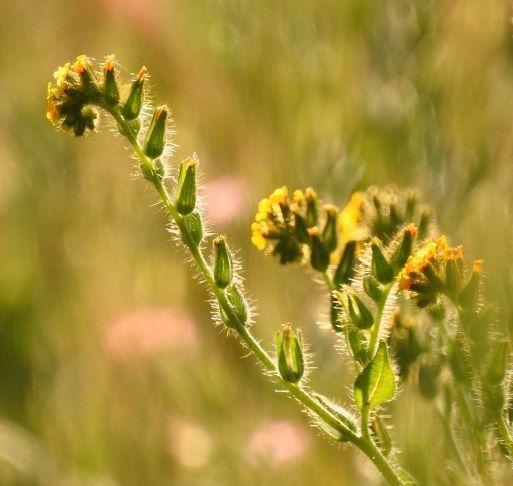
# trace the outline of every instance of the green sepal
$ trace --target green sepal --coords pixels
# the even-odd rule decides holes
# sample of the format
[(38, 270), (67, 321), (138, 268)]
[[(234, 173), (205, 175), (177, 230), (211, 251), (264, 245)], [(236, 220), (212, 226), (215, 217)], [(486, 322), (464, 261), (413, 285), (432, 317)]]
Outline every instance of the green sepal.
[(322, 233), (322, 241), (328, 253), (333, 252), (337, 248), (338, 240), (337, 222), (338, 218), (338, 212), (335, 206), (326, 206), (326, 219), (324, 227)]
[(366, 343), (365, 337), (361, 331), (354, 329), (349, 329), (347, 337), (348, 337), (348, 341), (351, 352), (355, 360), (363, 366), (366, 362), (367, 358), (367, 354)]
[(333, 281), (336, 287), (339, 288), (344, 284), (348, 284), (353, 276), (354, 272), (356, 252), (356, 241), (352, 240), (346, 243), (345, 247), (337, 267), (333, 276)]
[(144, 84), (146, 72), (144, 67), (139, 73), (137, 77), (133, 82), (127, 99), (123, 107), (122, 114), (125, 120), (132, 120), (138, 117), (140, 113), (144, 100)]
[(397, 247), (391, 258), (391, 264), (396, 273), (400, 271), (403, 268), (412, 252), (413, 242), (413, 236), (411, 228), (404, 228), (403, 233), (401, 241)]
[(378, 302), (380, 301), (383, 295), (382, 289), (380, 285), (372, 275), (369, 275), (363, 278), (363, 288), (365, 292), (373, 301)]
[(104, 95), (106, 103), (111, 106), (116, 106), (119, 102), (120, 98), (118, 86), (115, 77), (115, 73), (113, 68), (111, 69), (104, 69)]
[(235, 329), (239, 328), (240, 325), (246, 325), (248, 318), (248, 306), (246, 300), (240, 291), (235, 285), (231, 285), (226, 290), (226, 297), (237, 319), (234, 323), (221, 307), (221, 313), (224, 323), (229, 327)]
[(187, 229), (193, 244), (197, 246), (200, 244), (203, 238), (203, 228), (202, 224), (201, 215), (196, 211), (194, 211), (184, 216), (183, 220), (185, 225)]
[(320, 272), (325, 272), (328, 267), (329, 263), (329, 253), (327, 249), (318, 234), (315, 233), (310, 236), (311, 248), (311, 264), (314, 269)]
[(389, 455), (392, 449), (392, 442), (389, 434), (386, 428), (378, 414), (373, 419), (371, 423), (371, 429), (377, 440), (378, 445), (381, 450), (385, 456)]
[(395, 377), (388, 355), (387, 347), (384, 341), (380, 341), (377, 352), (372, 360), (361, 372), (357, 378), (354, 385), (354, 398), (357, 406), (361, 410), (365, 407), (371, 409), (380, 404), (391, 400), (394, 396), (396, 389)]
[(166, 122), (168, 114), (168, 110), (166, 106), (162, 106), (155, 109), (148, 129), (146, 135), (144, 143), (144, 149), (145, 153), (149, 158), (154, 159), (160, 156), (163, 152), (165, 145), (165, 140)]
[(374, 320), (371, 312), (363, 302), (357, 295), (353, 294), (348, 296), (347, 301), (348, 312), (351, 319), (354, 325), (360, 329), (369, 329), (373, 324)]
[(473, 309), (477, 303), (479, 292), (479, 288), (481, 277), (481, 272), (473, 271), (469, 280), (467, 284), (463, 289), (460, 295), (458, 300), (460, 304), (464, 308), (469, 309)]
[(294, 333), (291, 329), (290, 325), (285, 325), (282, 333), (276, 332), (276, 349), (278, 365), (278, 369), (282, 378), (286, 381), (292, 383), (298, 383), (301, 379), (304, 373), (304, 363), (301, 332), (298, 330)]
[(376, 240), (371, 244), (372, 258), (372, 267), (373, 273), (376, 279), (380, 282), (384, 284), (391, 282), (394, 277), (394, 272), (392, 267), (387, 260)]
[(179, 172), (178, 181), (175, 193), (175, 205), (178, 212), (183, 215), (188, 214), (194, 210), (196, 205), (196, 169), (197, 161), (192, 158), (188, 158), (181, 162)]
[(318, 212), (318, 198), (316, 192), (312, 188), (308, 188), (305, 190), (306, 210), (306, 214), (305, 221), (308, 228), (313, 227), (317, 225), (319, 219)]
[(310, 239), (307, 229), (307, 226), (304, 218), (300, 214), (296, 213), (294, 215), (295, 221), (295, 225), (294, 229), (297, 240), (301, 243), (309, 243)]
[(224, 289), (231, 283), (233, 275), (232, 274), (232, 262), (231, 255), (224, 237), (218, 237), (213, 240), (214, 254), (214, 280), (218, 288)]

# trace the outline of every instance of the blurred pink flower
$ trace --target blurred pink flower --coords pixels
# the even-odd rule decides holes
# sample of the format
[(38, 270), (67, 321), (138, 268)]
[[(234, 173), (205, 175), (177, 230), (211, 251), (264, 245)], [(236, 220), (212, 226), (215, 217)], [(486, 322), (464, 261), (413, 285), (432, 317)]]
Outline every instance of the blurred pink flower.
[(215, 224), (226, 224), (234, 220), (239, 216), (246, 205), (247, 200), (244, 196), (247, 192), (245, 184), (241, 179), (230, 176), (223, 176), (207, 182), (203, 195), (205, 199), (205, 206), (208, 219)]
[(248, 461), (256, 467), (261, 461), (265, 461), (267, 465), (275, 467), (294, 459), (298, 458), (306, 452), (310, 444), (310, 440), (309, 436), (303, 428), (291, 422), (285, 421), (271, 421), (262, 426), (254, 432), (249, 441), (246, 452)]
[(205, 429), (198, 424), (184, 420), (172, 419), (169, 428), (169, 441), (168, 450), (182, 466), (193, 468), (200, 468), (205, 466), (211, 458), (213, 445), (211, 436)]
[(152, 5), (145, 0), (100, 0), (111, 15), (117, 17), (122, 16), (127, 21), (149, 35), (154, 34), (159, 24), (158, 7), (157, 5)]
[(198, 339), (195, 324), (190, 314), (180, 310), (165, 308), (141, 308), (124, 315), (106, 329), (103, 338), (104, 348), (109, 356), (115, 359), (119, 359), (128, 356), (147, 356), (158, 350), (163, 348), (178, 349), (196, 345)]

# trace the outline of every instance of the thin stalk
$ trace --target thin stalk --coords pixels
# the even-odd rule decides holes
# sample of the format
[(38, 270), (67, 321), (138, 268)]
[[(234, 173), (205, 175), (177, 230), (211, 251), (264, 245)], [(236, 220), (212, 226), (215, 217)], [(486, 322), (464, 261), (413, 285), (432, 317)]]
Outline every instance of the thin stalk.
[(496, 417), (497, 427), (502, 440), (503, 445), (506, 449), (508, 453), (510, 460), (513, 460), (513, 437), (506, 421), (503, 413), (499, 412)]
[(383, 313), (386, 304), (391, 291), (396, 280), (394, 280), (385, 286), (380, 301), (378, 302), (376, 314), (374, 324), (371, 330), (369, 346), (369, 356), (374, 356), (376, 349), (378, 341), (380, 328), (382, 323)]
[[(309, 410), (335, 429), (342, 433), (371, 460), (384, 477), (391, 485), (399, 486), (403, 484), (395, 471), (368, 435), (368, 427), (366, 431), (366, 436), (360, 436), (350, 429), (334, 415), (323, 407), (316, 399), (301, 386), (285, 381), (281, 377), (274, 361), (262, 347), (234, 312), (226, 297), (224, 290), (216, 286), (211, 269), (206, 260), (200, 247), (195, 244), (182, 216), (177, 211), (167, 190), (159, 179), (151, 181), (157, 191), (171, 218), (179, 228), (184, 243), (188, 248), (199, 271), (217, 300), (220, 307), (232, 322), (236, 323), (235, 329), (243, 342), (259, 360), (262, 364), (283, 387)], [(141, 163), (145, 168), (151, 170), (153, 165), (151, 160), (146, 156), (136, 137), (131, 131), (117, 109), (104, 106), (100, 106), (113, 116), (133, 148)]]

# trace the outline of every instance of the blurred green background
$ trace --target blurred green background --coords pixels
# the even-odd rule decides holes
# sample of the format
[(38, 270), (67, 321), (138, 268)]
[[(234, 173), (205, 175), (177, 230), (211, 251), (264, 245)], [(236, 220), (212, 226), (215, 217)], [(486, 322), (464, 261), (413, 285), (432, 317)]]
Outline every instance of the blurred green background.
[[(45, 89), (56, 67), (82, 53), (100, 59), (115, 52), (128, 73), (147, 65), (155, 99), (170, 104), (177, 126), (177, 160), (196, 151), (202, 163), (209, 216), (217, 230), (230, 234), (245, 265), (246, 285), (259, 305), (256, 332), (268, 348), (278, 326), (287, 320), (302, 328), (315, 354), (312, 381), (318, 391), (345, 401), (353, 375), (352, 367), (333, 350), (334, 336), (317, 324), (325, 321), (326, 294), (300, 268), (282, 268), (249, 245), (249, 227), (258, 200), (278, 186), (314, 186), (323, 198), (343, 206), (352, 190), (391, 183), (418, 187), (437, 211), (441, 227), (453, 243), (463, 242), (468, 257), (484, 257), (490, 296), (507, 302), (502, 290), (512, 255), (513, 47), (510, 4), (504, 0), (304, 0), (300, 1), (166, 0), (17, 1), (0, 3), (0, 379), (0, 484), (119, 485), (164, 484), (195, 485), (243, 485), (378, 484), (373, 468), (353, 449), (336, 447), (322, 439), (291, 400), (279, 395), (237, 344), (210, 325), (206, 293), (191, 276), (182, 252), (171, 245), (163, 214), (152, 207), (157, 199), (144, 183), (134, 178), (135, 168), (127, 153), (107, 130), (79, 141), (57, 133), (45, 119)], [(439, 484), (445, 468), (440, 446), (444, 438), (430, 405), (406, 385), (392, 411), (393, 435), (402, 449), (400, 460), (425, 484)]]

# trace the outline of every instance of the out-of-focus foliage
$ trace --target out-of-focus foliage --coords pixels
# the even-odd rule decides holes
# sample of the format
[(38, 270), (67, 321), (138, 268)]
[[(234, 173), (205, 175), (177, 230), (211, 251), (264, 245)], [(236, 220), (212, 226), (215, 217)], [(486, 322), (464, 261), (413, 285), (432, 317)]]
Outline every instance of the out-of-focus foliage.
[[(318, 309), (326, 306), (326, 295), (293, 267), (279, 268), (251, 247), (249, 227), (257, 201), (276, 186), (311, 187), (341, 205), (352, 191), (375, 183), (418, 187), (437, 210), (441, 229), (463, 244), (469, 257), (484, 257), (489, 295), (511, 315), (509, 276), (512, 216), (513, 42), (508, 1), (296, 1), (104, 0), (78, 2), (22, 0), (3, 5), (0, 25), (0, 227), (0, 483), (5, 484), (298, 484), (364, 484), (375, 479), (368, 464), (351, 450), (339, 450), (312, 435), (292, 402), (278, 399), (250, 360), (240, 360), (240, 349), (220, 338), (210, 324), (206, 295), (183, 267), (183, 254), (174, 250), (162, 228), (163, 218), (147, 208), (156, 201), (142, 183), (128, 183), (134, 169), (124, 151), (105, 134), (83, 144), (57, 136), (44, 117), (44, 91), (50, 70), (81, 51), (98, 55), (113, 51), (130, 66), (147, 63), (161, 99), (167, 101), (180, 128), (176, 141), (181, 156), (197, 151), (202, 161), (210, 219), (232, 235), (246, 262), (247, 285), (259, 302), (258, 332), (268, 345), (278, 324), (289, 320), (300, 326), (323, 366), (310, 375), (322, 394), (341, 397), (354, 377), (345, 362), (332, 352), (333, 335), (318, 328)], [(393, 435), (403, 448), (401, 460), (424, 485), (443, 482), (443, 433), (430, 405), (407, 383), (395, 406)]]

